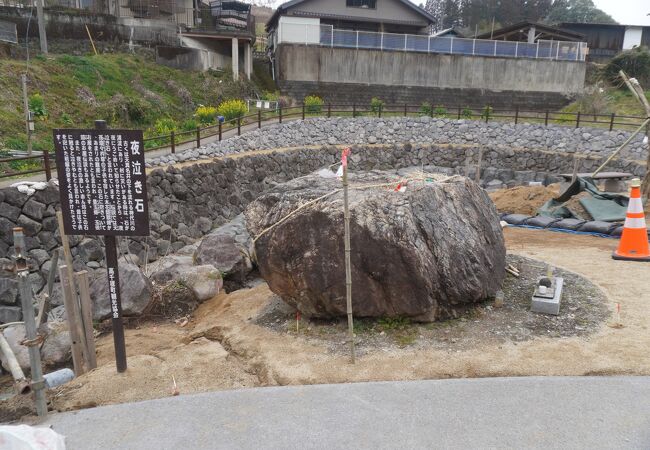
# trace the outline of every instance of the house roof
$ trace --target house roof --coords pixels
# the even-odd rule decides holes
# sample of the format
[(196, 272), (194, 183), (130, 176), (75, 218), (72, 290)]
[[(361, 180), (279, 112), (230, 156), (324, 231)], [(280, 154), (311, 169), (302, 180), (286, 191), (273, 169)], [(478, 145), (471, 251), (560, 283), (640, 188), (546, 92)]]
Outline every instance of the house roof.
[(593, 23), (571, 22), (564, 22), (557, 25), (560, 27), (574, 27), (609, 28), (650, 28), (650, 25), (634, 25), (624, 24), (602, 23)]
[(441, 30), (433, 34), (432, 33), (432, 37), (443, 37), (447, 35), (453, 35), (462, 38), (466, 37), (465, 36), (457, 27), (453, 27), (442, 30)]
[(517, 40), (518, 34), (521, 34), (522, 41), (525, 36), (526, 37), (528, 30), (534, 26), (537, 32), (557, 40), (570, 41), (583, 41), (584, 37), (582, 34), (555, 27), (534, 22), (524, 21), (496, 30), (476, 36), (477, 39), (483, 39), (506, 40), (509, 38), (516, 38), (510, 40)]
[[(290, 0), (278, 6), (273, 14), (266, 24), (266, 29), (269, 30), (278, 21), (279, 17), (289, 9), (308, 0)], [(417, 13), (424, 17), (429, 24), (433, 23), (437, 21), (432, 15), (423, 9), (407, 0), (396, 0), (410, 8)], [(322, 17), (328, 17), (332, 15), (323, 12)], [(395, 23), (400, 23), (399, 19), (395, 19)]]

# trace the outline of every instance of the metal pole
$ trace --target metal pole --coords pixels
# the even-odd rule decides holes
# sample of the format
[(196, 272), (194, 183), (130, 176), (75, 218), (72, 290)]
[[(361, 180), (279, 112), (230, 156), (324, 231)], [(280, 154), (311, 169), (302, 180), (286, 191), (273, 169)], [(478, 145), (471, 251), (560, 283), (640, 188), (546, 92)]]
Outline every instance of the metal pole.
[(171, 153), (174, 154), (175, 152), (175, 133), (172, 129), (170, 136), (171, 146)]
[(124, 331), (119, 280), (118, 261), (115, 236), (105, 236), (104, 240), (105, 244), (107, 272), (109, 283), (109, 293), (115, 292), (115, 301), (111, 301), (111, 308), (112, 324), (115, 352), (115, 356), (117, 371), (121, 373), (127, 370), (127, 363), (125, 345)]
[(351, 359), (352, 363), (355, 364), (355, 349), (353, 323), (352, 300), (351, 288), (352, 284), (351, 275), (351, 260), (350, 237), (350, 218), (349, 207), (347, 165), (347, 157), (346, 155), (343, 164), (343, 183), (344, 205), (344, 236), (345, 258), (346, 292), (346, 305), (348, 324), (348, 333), (350, 341)]
[(38, 23), (40, 44), (41, 52), (48, 55), (48, 50), (47, 39), (46, 35), (45, 22), (43, 10), (43, 0), (36, 0), (37, 12), (37, 17)]
[(22, 74), (21, 77), (22, 90), (23, 94), (24, 111), (25, 117), (27, 138), (28, 154), (30, 157), (32, 154), (32, 126), (31, 115), (29, 109), (27, 89), (27, 79), (26, 74)]
[(35, 405), (38, 416), (43, 416), (47, 415), (47, 408), (42, 371), (40, 355), (40, 336), (37, 337), (37, 333), (34, 309), (32, 301), (32, 290), (28, 279), (29, 269), (27, 264), (25, 243), (23, 231), (21, 227), (13, 228), (15, 259), (15, 266), (21, 301), (26, 337), (24, 344), (28, 347), (32, 382), (31, 386), (35, 395)]
[[(116, 366), (119, 373), (126, 371), (127, 365), (123, 322), (122, 315), (121, 295), (120, 291), (118, 261), (115, 236), (104, 236), (109, 295), (113, 295), (113, 289), (115, 293), (113, 298), (110, 298), (111, 302), (111, 308), (112, 326), (114, 342)], [(106, 129), (107, 125), (105, 121), (96, 121), (95, 125), (97, 129)], [(197, 126), (197, 138), (200, 138), (200, 128)], [(198, 144), (200, 147), (200, 140)]]

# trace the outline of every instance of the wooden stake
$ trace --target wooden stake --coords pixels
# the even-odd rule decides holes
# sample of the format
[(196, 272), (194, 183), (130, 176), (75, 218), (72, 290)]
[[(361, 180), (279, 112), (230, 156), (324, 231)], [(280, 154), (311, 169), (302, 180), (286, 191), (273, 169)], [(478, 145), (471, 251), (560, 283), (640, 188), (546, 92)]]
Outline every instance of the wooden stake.
[(63, 264), (60, 268), (61, 285), (63, 289), (63, 297), (67, 320), (70, 332), (73, 364), (75, 375), (79, 376), (84, 373), (83, 360), (84, 362), (83, 351), (83, 344), (82, 346), (79, 318), (78, 314), (75, 314), (75, 309), (74, 305), (75, 301), (70, 283), (67, 266)]
[(350, 255), (351, 251), (350, 244), (350, 218), (349, 209), (348, 188), (347, 167), (347, 163), (343, 163), (343, 183), (344, 205), (344, 235), (345, 257), (346, 291), (346, 304), (348, 323), (348, 333), (350, 342), (351, 358), (352, 363), (355, 364), (355, 349), (353, 325), (352, 299), (351, 290), (352, 283), (351, 276), (351, 259)]
[(55, 249), (52, 255), (50, 262), (50, 270), (48, 274), (47, 289), (44, 299), (42, 303), (39, 307), (39, 310), (36, 323), (38, 327), (39, 326), (46, 321), (53, 289), (54, 284), (56, 275), (58, 268), (58, 260), (59, 252)]
[[(83, 352), (87, 347), (85, 335), (83, 331), (83, 323), (77, 295), (77, 292), (73, 267), (73, 262), (69, 244), (68, 238), (65, 232), (62, 213), (61, 211), (57, 211), (57, 217), (64, 257), (65, 265), (61, 268), (65, 267), (66, 277), (68, 281), (70, 292), (70, 311), (66, 304), (66, 313), (68, 318), (73, 317), (77, 339), (81, 346)], [(73, 323), (69, 321), (71, 334)], [(82, 372), (83, 374), (83, 368), (81, 368)]]
[(89, 292), (88, 272), (84, 270), (75, 274), (77, 284), (79, 287), (79, 295), (81, 310), (81, 316), (83, 323), (83, 327), (86, 340), (86, 348), (84, 353), (86, 368), (89, 370), (93, 369), (97, 367), (95, 342), (94, 337), (92, 305)]

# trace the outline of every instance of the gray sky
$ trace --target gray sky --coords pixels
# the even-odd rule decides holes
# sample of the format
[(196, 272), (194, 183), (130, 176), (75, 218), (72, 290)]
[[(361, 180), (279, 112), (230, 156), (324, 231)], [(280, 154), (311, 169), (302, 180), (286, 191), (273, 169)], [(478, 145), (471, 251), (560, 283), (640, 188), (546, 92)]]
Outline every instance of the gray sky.
[(650, 16), (646, 15), (650, 13), (650, 0), (594, 0), (596, 6), (606, 12), (621, 24), (630, 25), (650, 25)]
[[(627, 25), (650, 25), (650, 16), (646, 15), (650, 13), (650, 0), (593, 0), (597, 7), (606, 12), (618, 22)], [(273, 3), (275, 7), (287, 0), (274, 0)], [(417, 4), (424, 3), (424, 0), (410, 0)]]

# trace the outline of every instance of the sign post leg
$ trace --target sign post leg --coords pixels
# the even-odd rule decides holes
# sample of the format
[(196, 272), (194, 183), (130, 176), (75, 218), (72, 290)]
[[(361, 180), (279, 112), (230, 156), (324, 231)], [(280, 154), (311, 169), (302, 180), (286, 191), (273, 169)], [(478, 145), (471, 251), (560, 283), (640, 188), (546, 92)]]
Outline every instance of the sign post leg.
[(108, 280), (109, 292), (109, 296), (111, 303), (112, 328), (114, 341), (115, 355), (117, 370), (119, 373), (126, 371), (127, 367), (124, 332), (119, 281), (118, 262), (115, 236), (105, 236), (105, 248)]

